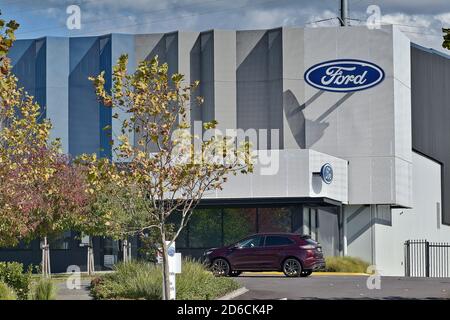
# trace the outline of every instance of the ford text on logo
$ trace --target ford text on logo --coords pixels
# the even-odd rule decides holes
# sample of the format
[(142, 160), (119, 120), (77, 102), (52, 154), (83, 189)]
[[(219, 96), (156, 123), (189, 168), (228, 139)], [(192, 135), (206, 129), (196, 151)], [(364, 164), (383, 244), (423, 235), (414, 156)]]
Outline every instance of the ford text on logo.
[(351, 59), (343, 59), (324, 62), (313, 66), (306, 71), (304, 77), (307, 83), (316, 88), (327, 91), (338, 92), (349, 92), (363, 90), (370, 88), (382, 82), (385, 76), (384, 71), (379, 67), (372, 63), (364, 61)]

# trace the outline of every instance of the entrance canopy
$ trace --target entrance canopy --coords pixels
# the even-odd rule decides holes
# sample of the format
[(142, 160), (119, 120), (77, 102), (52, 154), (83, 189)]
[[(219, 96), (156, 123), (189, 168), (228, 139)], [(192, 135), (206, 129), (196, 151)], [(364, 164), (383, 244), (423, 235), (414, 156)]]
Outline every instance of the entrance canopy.
[(254, 172), (244, 175), (230, 176), (223, 190), (207, 193), (204, 198), (206, 202), (214, 200), (231, 201), (235, 199), (270, 199), (274, 201), (278, 199), (294, 198), (298, 199), (307, 198), (318, 198), (319, 202), (325, 199), (342, 203), (348, 203), (348, 161), (309, 149), (287, 149), (285, 150), (258, 150), (257, 162), (254, 167)]

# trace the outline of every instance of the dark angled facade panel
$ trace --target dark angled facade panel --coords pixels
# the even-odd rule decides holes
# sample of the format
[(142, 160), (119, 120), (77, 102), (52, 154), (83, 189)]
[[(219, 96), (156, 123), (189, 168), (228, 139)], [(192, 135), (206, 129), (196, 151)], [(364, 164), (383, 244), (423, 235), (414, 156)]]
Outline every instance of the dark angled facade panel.
[[(110, 142), (112, 138), (111, 135), (111, 130), (106, 127), (111, 127), (112, 117), (112, 109), (103, 105), (99, 102), (99, 118), (100, 124), (99, 133), (100, 145), (99, 156), (102, 157), (111, 158), (112, 154), (111, 146)], [(103, 71), (105, 72), (105, 84), (106, 88), (111, 88), (112, 82), (112, 51), (111, 40), (110, 36), (108, 36), (99, 38), (100, 52), (100, 72)]]
[(46, 38), (41, 38), (43, 39), (28, 40), (15, 43), (10, 52), (10, 56), (14, 63), (12, 72), (19, 78), (19, 86), (25, 88), (29, 95), (34, 96), (35, 100), (42, 108), (42, 120), (46, 117), (45, 109), (46, 103)]
[(106, 125), (110, 125), (111, 111), (102, 107), (102, 105), (98, 102), (92, 82), (87, 79), (91, 76), (98, 75), (101, 71), (105, 71), (106, 85), (110, 87), (111, 79), (111, 51), (110, 36), (105, 37), (74, 38), (70, 39), (70, 64), (69, 87), (69, 153), (74, 156), (84, 153), (96, 153), (101, 156), (110, 156), (109, 135), (103, 129)]
[(412, 141), (413, 149), (441, 163), (442, 167), (442, 223), (450, 225), (450, 125), (448, 121), (450, 117), (450, 59), (447, 57), (420, 47), (414, 45), (411, 49), (411, 76), (412, 80), (411, 87), (412, 111)]

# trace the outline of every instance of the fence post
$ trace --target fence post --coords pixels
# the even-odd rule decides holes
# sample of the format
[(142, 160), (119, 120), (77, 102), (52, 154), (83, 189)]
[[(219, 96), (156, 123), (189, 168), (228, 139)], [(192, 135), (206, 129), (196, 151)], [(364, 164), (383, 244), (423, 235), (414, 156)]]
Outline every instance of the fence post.
[(430, 257), (429, 250), (430, 248), (429, 243), (426, 239), (425, 244), (425, 261), (426, 273), (426, 277), (430, 277)]
[(405, 243), (405, 251), (406, 249), (405, 256), (405, 276), (410, 277), (410, 246), (409, 241), (408, 239)]

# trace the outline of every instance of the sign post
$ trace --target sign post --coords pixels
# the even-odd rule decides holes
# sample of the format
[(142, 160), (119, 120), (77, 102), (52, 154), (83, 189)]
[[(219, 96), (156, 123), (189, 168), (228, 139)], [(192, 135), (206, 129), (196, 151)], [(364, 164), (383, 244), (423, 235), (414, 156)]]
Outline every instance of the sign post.
[[(182, 273), (181, 272), (181, 253), (176, 253), (175, 250), (175, 243), (174, 241), (170, 247), (168, 247), (168, 256), (169, 278), (169, 300), (175, 300), (176, 298), (176, 274)], [(170, 241), (166, 241), (166, 244), (169, 245)], [(160, 259), (158, 254), (158, 263)]]

